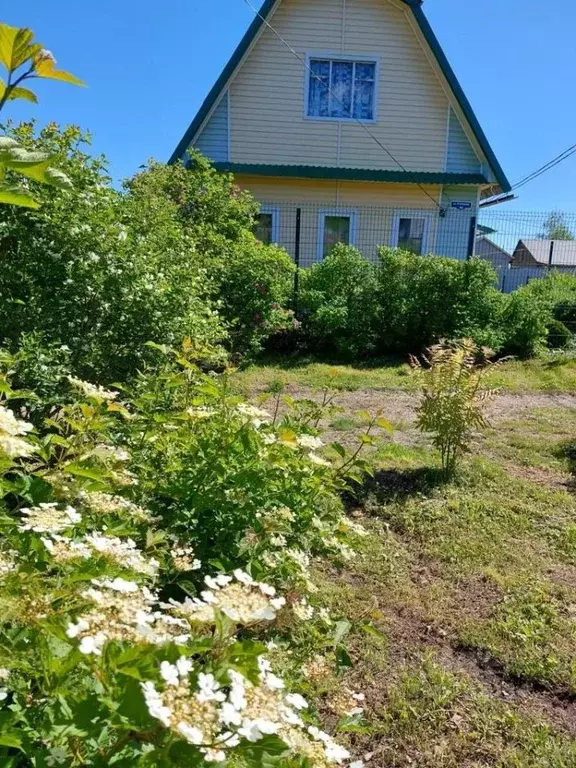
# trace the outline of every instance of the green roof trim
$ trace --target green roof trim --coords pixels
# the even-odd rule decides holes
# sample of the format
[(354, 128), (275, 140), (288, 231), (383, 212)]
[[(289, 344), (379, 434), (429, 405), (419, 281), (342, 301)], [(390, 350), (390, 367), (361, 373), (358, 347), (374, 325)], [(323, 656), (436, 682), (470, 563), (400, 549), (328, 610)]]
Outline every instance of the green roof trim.
[[(478, 120), (438, 40), (421, 8), (422, 0), (402, 0), (409, 7), (423, 35), (431, 49), (459, 104), (482, 150), (486, 157), (503, 192), (510, 192), (511, 185), (498, 161)], [(277, 0), (265, 0), (258, 14), (254, 19), (243, 38), (200, 108), (169, 160), (170, 165), (181, 159), (204, 122), (217, 102), (231, 77), (257, 35), (276, 4)], [(469, 183), (490, 183), (485, 177), (481, 175), (482, 181)], [(451, 176), (455, 174), (434, 174), (438, 176)], [(418, 174), (410, 174), (414, 182)], [(397, 175), (403, 173), (391, 171), (389, 173)]]
[(479, 144), (491, 167), (503, 193), (511, 192), (512, 187), (497, 158), (475, 114), (473, 109), (460, 84), (444, 52), (442, 47), (422, 9), (420, 0), (403, 0), (409, 5), (421, 31), (432, 51), (459, 104)]
[(483, 174), (472, 174), (437, 172), (416, 172), (316, 166), (273, 165), (218, 162), (213, 164), (217, 170), (239, 174), (276, 177), (350, 181), (363, 181), (428, 184), (437, 185), (479, 185), (489, 183)]

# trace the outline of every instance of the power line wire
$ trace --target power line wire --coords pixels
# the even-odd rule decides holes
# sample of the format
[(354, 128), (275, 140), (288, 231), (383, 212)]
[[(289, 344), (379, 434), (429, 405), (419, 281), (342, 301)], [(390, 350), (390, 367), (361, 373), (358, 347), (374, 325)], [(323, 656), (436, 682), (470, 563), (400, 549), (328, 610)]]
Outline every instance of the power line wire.
[[(326, 88), (328, 92), (341, 106), (345, 106), (342, 100), (337, 96), (329, 85), (327, 86), (318, 75), (316, 75), (305, 59), (301, 56), (295, 50), (255, 7), (249, 0), (243, 0), (246, 4), (262, 21), (285, 46), (301, 63), (320, 84)], [(369, 129), (366, 124), (356, 117), (352, 116), (353, 121), (360, 125), (367, 134), (398, 166), (403, 172), (407, 174), (425, 195), (431, 200), (441, 213), (445, 210), (437, 201), (417, 180), (414, 175), (403, 166), (392, 153)]]
[(524, 186), (571, 157), (576, 153), (576, 145), (573, 145), (543, 166), (539, 168), (530, 174), (529, 174), (513, 185), (512, 189), (516, 190)]

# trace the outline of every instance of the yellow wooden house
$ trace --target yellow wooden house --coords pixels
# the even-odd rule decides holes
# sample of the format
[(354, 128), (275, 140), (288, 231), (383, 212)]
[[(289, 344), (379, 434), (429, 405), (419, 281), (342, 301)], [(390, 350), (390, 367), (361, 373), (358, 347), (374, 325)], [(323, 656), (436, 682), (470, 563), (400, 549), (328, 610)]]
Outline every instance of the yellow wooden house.
[(233, 172), (239, 185), (251, 191), (262, 205), (257, 230), (261, 240), (282, 244), (303, 267), (322, 259), (336, 241), (356, 245), (369, 258), (375, 258), (378, 245), (400, 246), (422, 254), (433, 253), (463, 259), (472, 254), (476, 237), (474, 229), (480, 199), (510, 190), (510, 185), (417, 0), (266, 0), (173, 154), (170, 162), (185, 161), (188, 149), (194, 147), (210, 158), (218, 169)]

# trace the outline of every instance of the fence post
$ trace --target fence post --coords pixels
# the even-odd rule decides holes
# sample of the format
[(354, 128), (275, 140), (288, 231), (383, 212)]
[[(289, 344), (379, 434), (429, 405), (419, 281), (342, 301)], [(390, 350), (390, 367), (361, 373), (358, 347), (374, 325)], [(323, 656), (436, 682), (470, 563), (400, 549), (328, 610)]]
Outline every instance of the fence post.
[(294, 302), (293, 300), (295, 317), (299, 316), (298, 315), (299, 285), (300, 255), (301, 237), (301, 209), (299, 206), (296, 210), (295, 250), (294, 254), (295, 258), (295, 264), (296, 268), (294, 280)]
[(470, 229), (469, 234), (467, 256), (467, 260), (469, 260), (473, 257), (475, 248), (476, 233), (477, 217), (473, 216), (470, 221)]
[(549, 256), (548, 269), (550, 270), (553, 264), (553, 256), (554, 252), (555, 242), (556, 241), (552, 240), (550, 242), (550, 249)]

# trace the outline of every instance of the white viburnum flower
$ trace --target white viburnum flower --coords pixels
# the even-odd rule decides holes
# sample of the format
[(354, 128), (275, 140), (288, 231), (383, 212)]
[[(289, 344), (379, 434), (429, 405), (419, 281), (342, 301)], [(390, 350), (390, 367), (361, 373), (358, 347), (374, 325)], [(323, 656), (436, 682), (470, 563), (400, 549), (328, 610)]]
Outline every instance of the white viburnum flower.
[(314, 436), (306, 434), (298, 436), (297, 441), (300, 446), (307, 449), (314, 450), (321, 448), (324, 444), (322, 440)]
[(13, 411), (2, 406), (0, 406), (0, 431), (12, 436), (22, 436), (27, 434), (33, 430), (33, 425), (29, 423), (16, 418)]

